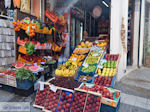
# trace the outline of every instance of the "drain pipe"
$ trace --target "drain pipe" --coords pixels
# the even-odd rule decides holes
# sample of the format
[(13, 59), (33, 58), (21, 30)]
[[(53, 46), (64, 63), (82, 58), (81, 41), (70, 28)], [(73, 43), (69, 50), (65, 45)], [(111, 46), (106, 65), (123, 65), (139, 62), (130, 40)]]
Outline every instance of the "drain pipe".
[(138, 44), (138, 56), (137, 65), (138, 63), (137, 67), (140, 68), (139, 62), (140, 58), (140, 42), (141, 36), (140, 38), (141, 34), (141, 19), (142, 5), (142, 0), (140, 0), (140, 8), (139, 21), (139, 31)]

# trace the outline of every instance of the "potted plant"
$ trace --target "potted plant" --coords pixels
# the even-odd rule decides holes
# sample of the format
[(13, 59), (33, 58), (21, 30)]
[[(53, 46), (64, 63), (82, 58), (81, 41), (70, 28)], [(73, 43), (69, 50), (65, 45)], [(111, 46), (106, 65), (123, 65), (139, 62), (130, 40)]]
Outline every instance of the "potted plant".
[(29, 89), (33, 86), (34, 82), (37, 78), (36, 77), (32, 72), (32, 71), (22, 68), (17, 71), (15, 77), (16, 75), (17, 87), (17, 88), (22, 89), (28, 90)]

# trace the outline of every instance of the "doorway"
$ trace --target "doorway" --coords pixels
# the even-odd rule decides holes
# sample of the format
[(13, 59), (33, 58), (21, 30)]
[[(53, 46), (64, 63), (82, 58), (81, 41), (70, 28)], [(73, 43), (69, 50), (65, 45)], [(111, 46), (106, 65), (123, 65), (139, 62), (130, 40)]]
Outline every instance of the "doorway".
[(134, 39), (133, 41), (134, 37), (134, 15), (135, 5), (135, 1), (133, 0), (129, 0), (128, 16), (128, 31), (127, 46), (127, 51), (128, 49), (127, 56), (127, 66), (132, 66), (133, 62), (133, 43)]

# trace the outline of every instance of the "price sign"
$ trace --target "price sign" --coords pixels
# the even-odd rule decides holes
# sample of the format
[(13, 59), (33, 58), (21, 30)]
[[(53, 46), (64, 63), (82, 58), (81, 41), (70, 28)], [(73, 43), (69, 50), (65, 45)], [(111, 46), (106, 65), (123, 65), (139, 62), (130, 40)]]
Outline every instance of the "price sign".
[(51, 91), (56, 92), (57, 90), (56, 86), (52, 85), (50, 85), (50, 90), (53, 90)]
[(44, 89), (44, 83), (40, 82), (40, 91), (43, 91)]

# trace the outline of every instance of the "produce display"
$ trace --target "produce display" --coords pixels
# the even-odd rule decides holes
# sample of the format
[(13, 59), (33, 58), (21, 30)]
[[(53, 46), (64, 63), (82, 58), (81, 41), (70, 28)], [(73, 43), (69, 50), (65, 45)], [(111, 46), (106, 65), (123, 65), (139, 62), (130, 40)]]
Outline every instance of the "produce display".
[(89, 52), (89, 49), (85, 48), (76, 48), (73, 53), (76, 54), (84, 54)]
[(113, 61), (117, 61), (119, 56), (118, 54), (114, 55), (110, 54), (106, 54), (105, 57), (106, 60)]
[(90, 84), (85, 84), (80, 88), (87, 91), (91, 91), (99, 93), (101, 93), (103, 97), (113, 100), (114, 100), (118, 101), (120, 96), (120, 92), (116, 90), (102, 86), (100, 86), (92, 84), (92, 86), (93, 87), (87, 87), (90, 85), (91, 86)]
[(25, 63), (19, 62), (14, 62), (13, 64), (12, 62), (12, 67), (15, 67), (17, 69), (23, 68), (25, 65)]
[(116, 63), (118, 62), (114, 61), (107, 61), (107, 62), (103, 64), (104, 68), (116, 68)]
[(75, 73), (78, 68), (77, 62), (75, 61), (73, 61), (69, 59), (67, 62), (59, 66), (57, 70), (56, 68), (55, 75), (58, 76), (69, 77), (73, 77)]
[(98, 63), (98, 61), (101, 55), (102, 54), (97, 51), (91, 51), (87, 57), (85, 61), (87, 64), (94, 64)]
[(22, 68), (20, 69), (19, 69), (16, 73), (15, 77), (21, 81), (25, 81), (23, 80), (27, 79), (31, 81), (35, 81), (37, 78), (36, 77), (31, 70), (27, 70), (27, 69)]
[(54, 92), (50, 90), (47, 92), (47, 97), (45, 103), (44, 109), (47, 110), (51, 111), (52, 112), (56, 112), (58, 101), (59, 103), (59, 99), (61, 92), (61, 90), (56, 90), (58, 91)]
[(40, 56), (33, 55), (31, 56), (26, 55), (21, 57), (23, 58), (23, 59), (29, 62), (34, 63), (45, 62), (46, 60), (45, 59), (40, 57)]
[(11, 76), (15, 77), (15, 72), (9, 70), (5, 71), (6, 70), (0, 72), (1, 74), (2, 72), (1, 76), (2, 74)]
[(95, 44), (100, 47), (104, 47), (107, 46), (107, 42), (102, 42)]
[(112, 79), (112, 77), (110, 78), (99, 76), (100, 77), (96, 77), (94, 81), (94, 84), (98, 85), (103, 86), (109, 87), (111, 85), (113, 77)]
[(40, 91), (40, 87), (37, 91), (37, 92), (35, 100), (35, 105), (37, 105), (43, 107), (44, 107), (47, 95), (49, 88), (49, 86), (45, 86), (44, 90)]
[(117, 69), (115, 68), (103, 68), (102, 72), (100, 68), (98, 70), (98, 74), (99, 76), (108, 77), (112, 77), (117, 74)]
[(99, 57), (88, 56), (85, 62), (88, 64), (96, 64), (98, 61)]
[(88, 94), (87, 100), (85, 108), (85, 111), (83, 112), (99, 112), (100, 111), (101, 101), (101, 97), (99, 96), (94, 95), (90, 94)]
[(80, 55), (76, 54), (72, 54), (70, 58), (71, 59), (78, 62), (82, 61), (82, 60), (87, 56), (82, 54)]
[(96, 65), (89, 65), (88, 67), (84, 67), (84, 65), (81, 69), (81, 71), (88, 73), (91, 72), (95, 71)]
[(30, 42), (25, 44), (26, 51), (28, 55), (32, 55), (36, 50), (35, 49), (35, 45)]
[(72, 102), (71, 112), (83, 112), (84, 108), (84, 107), (86, 100), (87, 93), (82, 92), (78, 91), (75, 91), (74, 95), (73, 104)]
[(81, 48), (87, 48), (92, 47), (93, 43), (88, 41), (84, 42), (82, 42), (76, 47)]
[(79, 87), (80, 84), (76, 81), (72, 80), (73, 81), (67, 80), (64, 78), (57, 78), (55, 79), (51, 79), (53, 80), (49, 81), (49, 83), (54, 85), (60, 87), (71, 89), (73, 89)]
[(58, 112), (70, 112), (71, 105), (73, 100), (73, 93), (68, 91), (62, 90), (62, 92), (58, 106)]

